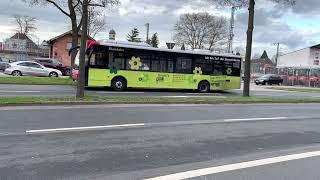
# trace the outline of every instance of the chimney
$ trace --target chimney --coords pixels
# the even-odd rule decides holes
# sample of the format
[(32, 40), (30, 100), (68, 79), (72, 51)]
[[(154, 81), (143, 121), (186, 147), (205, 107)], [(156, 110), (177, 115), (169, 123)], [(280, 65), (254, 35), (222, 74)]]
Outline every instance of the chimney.
[(166, 44), (168, 48), (169, 49), (173, 49), (175, 45), (175, 43), (166, 43)]

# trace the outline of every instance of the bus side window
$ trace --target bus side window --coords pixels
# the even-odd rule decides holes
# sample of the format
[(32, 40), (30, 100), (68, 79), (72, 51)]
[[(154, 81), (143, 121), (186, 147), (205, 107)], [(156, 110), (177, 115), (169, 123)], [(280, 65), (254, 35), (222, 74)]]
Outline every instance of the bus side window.
[(200, 67), (202, 71), (203, 74), (206, 75), (212, 75), (213, 68), (212, 63), (211, 61), (206, 60), (202, 58), (197, 58), (195, 62), (195, 67)]
[(109, 52), (109, 68), (115, 68), (119, 70), (123, 70), (124, 69), (125, 61), (124, 56), (123, 58), (123, 53), (115, 52)]
[(173, 73), (174, 71), (174, 62), (172, 61), (168, 61), (168, 66), (167, 70), (168, 68), (167, 72)]
[(184, 73), (188, 74), (192, 72), (192, 59), (187, 57), (179, 57), (177, 58), (176, 67), (176, 72), (179, 73)]
[(215, 60), (217, 61), (213, 61), (213, 75), (223, 75), (224, 73), (224, 68), (223, 61), (221, 61)]
[(90, 62), (90, 67), (95, 68), (107, 68), (107, 64), (106, 57), (104, 57), (103, 53), (93, 53), (90, 58), (91, 58), (89, 62)]

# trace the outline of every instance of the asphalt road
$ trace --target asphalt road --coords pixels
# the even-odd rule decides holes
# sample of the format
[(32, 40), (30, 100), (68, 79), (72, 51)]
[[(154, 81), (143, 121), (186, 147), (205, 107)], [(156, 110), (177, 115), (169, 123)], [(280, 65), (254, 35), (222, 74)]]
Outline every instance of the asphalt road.
[[(206, 93), (203, 94), (192, 91), (173, 91), (165, 90), (161, 91), (157, 90), (139, 90), (135, 89), (122, 92), (115, 92), (109, 89), (99, 89), (89, 89), (85, 92), (90, 95), (107, 96), (143, 96), (180, 97), (205, 96), (210, 96), (233, 97), (238, 97), (242, 95), (242, 90), (231, 90), (218, 92)], [(76, 91), (75, 87), (70, 86), (44, 85), (16, 85), (0, 84), (0, 96), (12, 97), (17, 96), (38, 96), (55, 97), (74, 96)], [(297, 92), (277, 90), (267, 89), (261, 86), (252, 85), (251, 89), (251, 93), (253, 96), (260, 97), (288, 98), (298, 98), (296, 97), (305, 98), (320, 98), (320, 93), (301, 92)]]
[[(319, 179), (320, 175), (318, 169), (320, 158), (320, 126), (318, 104), (256, 104), (252, 105), (122, 105), (76, 106), (66, 107), (62, 106), (44, 107), (0, 107), (0, 179), (109, 179), (113, 180), (136, 179), (146, 179), (181, 173), (181, 177), (200, 180), (217, 179)], [(276, 157), (284, 161), (268, 160), (268, 164), (260, 165), (258, 160)], [(199, 176), (191, 176), (186, 173), (192, 170), (198, 170), (206, 173)], [(237, 163), (244, 163), (249, 161), (250, 166), (245, 169), (233, 164)], [(309, 156), (300, 154), (298, 159), (288, 159), (287, 155), (295, 155), (309, 152)], [(206, 171), (202, 168), (214, 168)], [(230, 166), (238, 167), (230, 170)]]

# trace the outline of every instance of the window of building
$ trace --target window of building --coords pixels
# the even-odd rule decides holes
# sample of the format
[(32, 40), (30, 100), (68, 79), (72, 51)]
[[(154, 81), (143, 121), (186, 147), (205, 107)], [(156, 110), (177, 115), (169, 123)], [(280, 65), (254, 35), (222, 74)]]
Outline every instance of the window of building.
[(66, 49), (69, 50), (70, 50), (72, 46), (72, 42), (68, 42), (67, 45)]

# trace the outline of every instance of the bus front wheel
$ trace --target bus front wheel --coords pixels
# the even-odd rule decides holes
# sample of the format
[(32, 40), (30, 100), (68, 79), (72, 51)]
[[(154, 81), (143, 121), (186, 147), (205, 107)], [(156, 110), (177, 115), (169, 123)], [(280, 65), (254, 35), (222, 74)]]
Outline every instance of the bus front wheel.
[(117, 77), (119, 78), (116, 78), (112, 80), (112, 86), (113, 90), (118, 91), (122, 91), (126, 89), (127, 87), (127, 83), (125, 79), (121, 77)]
[(198, 92), (202, 93), (206, 93), (210, 91), (210, 86), (209, 82), (205, 81), (201, 81), (198, 86)]

